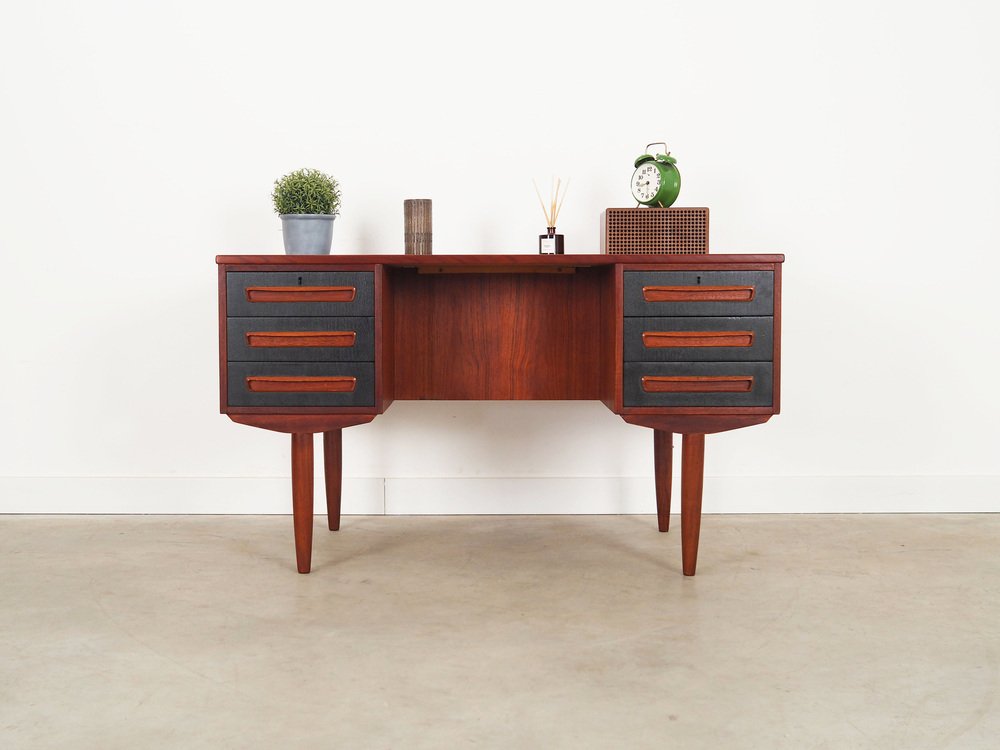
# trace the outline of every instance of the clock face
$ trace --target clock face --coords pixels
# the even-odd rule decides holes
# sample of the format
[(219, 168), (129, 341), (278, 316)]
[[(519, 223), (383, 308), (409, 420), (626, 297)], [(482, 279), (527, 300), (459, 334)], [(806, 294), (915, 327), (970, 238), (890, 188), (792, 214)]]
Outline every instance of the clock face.
[(650, 202), (659, 191), (661, 186), (661, 177), (660, 172), (653, 162), (647, 162), (639, 166), (635, 171), (632, 178), (631, 187), (632, 193), (637, 202), (644, 203)]

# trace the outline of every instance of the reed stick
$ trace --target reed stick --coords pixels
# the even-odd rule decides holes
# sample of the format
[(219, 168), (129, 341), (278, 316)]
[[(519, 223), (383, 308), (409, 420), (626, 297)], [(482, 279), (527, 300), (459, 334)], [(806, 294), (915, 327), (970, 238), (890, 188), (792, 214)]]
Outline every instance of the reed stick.
[(551, 222), (548, 226), (556, 227), (555, 223), (557, 218), (556, 213), (557, 201), (561, 184), (561, 178), (557, 178), (555, 189), (552, 195), (551, 208), (551, 212), (550, 216)]
[(565, 188), (562, 184), (561, 179), (553, 177), (551, 185), (549, 206), (547, 206), (541, 195), (537, 183), (533, 177), (532, 182), (534, 188), (545, 218), (547, 227), (555, 227), (560, 212), (568, 190), (569, 182), (568, 179)]
[(560, 199), (554, 215), (552, 218), (553, 224), (550, 225), (555, 227), (555, 223), (558, 219), (558, 216), (560, 212), (567, 193), (570, 180), (567, 178), (567, 183), (563, 191), (562, 198)]
[(546, 218), (547, 226), (553, 226), (549, 223), (549, 215), (539, 191), (537, 184), (533, 178), (532, 181), (541, 207)]

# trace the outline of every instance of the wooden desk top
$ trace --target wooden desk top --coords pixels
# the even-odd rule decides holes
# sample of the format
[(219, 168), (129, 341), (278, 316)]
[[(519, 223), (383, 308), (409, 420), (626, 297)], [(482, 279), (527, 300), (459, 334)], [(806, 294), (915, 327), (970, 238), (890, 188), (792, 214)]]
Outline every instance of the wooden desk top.
[(461, 267), (510, 268), (574, 268), (615, 265), (632, 266), (669, 264), (674, 265), (696, 264), (701, 266), (720, 264), (739, 264), (744, 267), (758, 263), (764, 264), (783, 263), (783, 254), (715, 254), (693, 255), (623, 255), (585, 254), (545, 255), (535, 254), (461, 254), (410, 255), (400, 254), (296, 255), (222, 255), (215, 257), (219, 265), (333, 265), (342, 266), (361, 265), (365, 266), (378, 265), (408, 268)]

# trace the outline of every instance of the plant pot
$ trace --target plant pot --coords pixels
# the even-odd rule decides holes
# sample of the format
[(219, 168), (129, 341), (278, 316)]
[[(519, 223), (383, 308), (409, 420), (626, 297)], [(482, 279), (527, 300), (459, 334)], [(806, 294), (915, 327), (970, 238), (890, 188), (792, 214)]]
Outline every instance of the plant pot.
[(289, 255), (315, 255), (330, 254), (332, 245), (333, 227), (335, 216), (323, 214), (281, 214), (280, 218), (282, 222), (283, 237), (285, 253)]

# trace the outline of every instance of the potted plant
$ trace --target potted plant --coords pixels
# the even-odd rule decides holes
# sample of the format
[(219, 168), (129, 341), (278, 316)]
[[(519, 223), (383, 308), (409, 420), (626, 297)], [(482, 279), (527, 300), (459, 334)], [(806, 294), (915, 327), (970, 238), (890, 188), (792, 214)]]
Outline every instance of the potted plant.
[(275, 210), (282, 222), (284, 246), (286, 254), (329, 254), (331, 250), (334, 218), (339, 214), (341, 194), (338, 182), (331, 176), (314, 169), (300, 169), (287, 174), (276, 181), (272, 196)]

